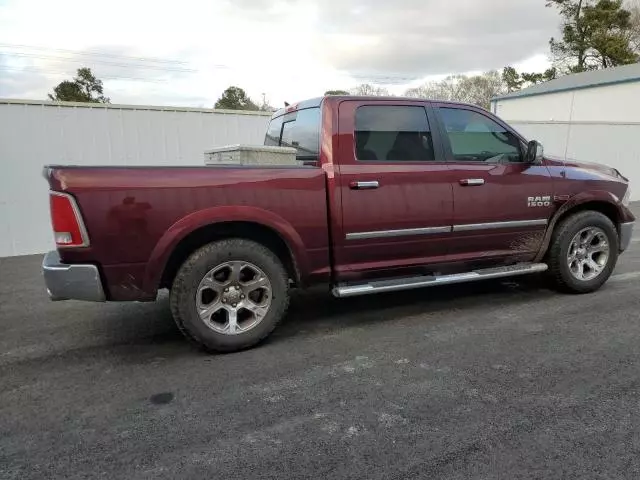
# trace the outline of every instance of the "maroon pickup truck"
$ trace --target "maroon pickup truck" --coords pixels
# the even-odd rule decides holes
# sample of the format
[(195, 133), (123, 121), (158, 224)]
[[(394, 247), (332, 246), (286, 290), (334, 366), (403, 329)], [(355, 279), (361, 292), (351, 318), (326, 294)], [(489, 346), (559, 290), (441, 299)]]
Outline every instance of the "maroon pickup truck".
[(290, 289), (328, 283), (335, 297), (345, 297), (544, 272), (551, 284), (566, 292), (585, 293), (597, 290), (610, 276), (620, 255), (629, 245), (635, 220), (629, 209), (629, 183), (616, 169), (548, 158), (537, 141), (527, 142), (519, 133), (487, 111), (471, 105), (410, 99), (333, 96), (302, 102), (273, 114), (264, 144), (297, 148), (300, 166), (105, 167), (47, 166), (44, 171), (50, 186), (51, 215), (57, 250), (46, 255), (42, 266), (50, 298), (95, 301), (154, 301), (159, 289), (169, 289), (171, 310), (178, 326), (190, 340), (210, 351), (233, 351), (255, 345), (270, 334), (287, 311)]

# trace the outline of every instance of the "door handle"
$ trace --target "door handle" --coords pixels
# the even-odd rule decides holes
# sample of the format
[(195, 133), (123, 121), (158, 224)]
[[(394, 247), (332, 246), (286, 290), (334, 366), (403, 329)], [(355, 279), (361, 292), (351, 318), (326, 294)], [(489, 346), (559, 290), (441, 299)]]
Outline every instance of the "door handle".
[(349, 188), (355, 190), (366, 190), (375, 189), (379, 188), (379, 182), (377, 181), (353, 181), (349, 183)]
[(480, 179), (476, 178), (472, 178), (470, 179), (462, 179), (459, 181), (460, 185), (465, 186), (481, 186), (485, 184), (485, 180), (480, 178)]

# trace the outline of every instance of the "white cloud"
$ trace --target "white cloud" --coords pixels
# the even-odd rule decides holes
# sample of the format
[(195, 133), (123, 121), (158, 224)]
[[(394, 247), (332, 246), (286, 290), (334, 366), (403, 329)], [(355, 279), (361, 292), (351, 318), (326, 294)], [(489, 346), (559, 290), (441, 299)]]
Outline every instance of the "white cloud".
[[(504, 63), (522, 62), (533, 67), (545, 64), (540, 60), (555, 25), (551, 12), (538, 0), (486, 0), (482, 2), (467, 0), (401, 0), (394, 2), (347, 0), (184, 0), (172, 3), (147, 0), (111, 0), (100, 10), (84, 0), (0, 0), (0, 95), (43, 98), (62, 79), (71, 77), (79, 66), (90, 66), (105, 82), (105, 93), (118, 103), (148, 103), (211, 106), (229, 84), (244, 87), (255, 100), (260, 100), (263, 92), (273, 105), (322, 94), (327, 89), (346, 88), (367, 80), (400, 85), (390, 89), (400, 91), (407, 84), (432, 75), (502, 67)], [(123, 58), (161, 58), (174, 63), (148, 62)], [(520, 14), (532, 28), (523, 30)], [(81, 51), (84, 55), (71, 55), (60, 50)], [(112, 57), (88, 55), (96, 51)]]
[(518, 71), (529, 72), (542, 72), (547, 69), (551, 67), (551, 62), (547, 54), (538, 54), (533, 56), (515, 64), (514, 66)]

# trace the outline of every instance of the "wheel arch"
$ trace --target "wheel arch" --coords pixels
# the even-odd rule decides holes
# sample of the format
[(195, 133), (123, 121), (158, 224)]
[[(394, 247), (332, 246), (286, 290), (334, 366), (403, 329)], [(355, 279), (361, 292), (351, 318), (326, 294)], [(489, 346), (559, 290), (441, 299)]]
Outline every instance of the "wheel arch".
[(213, 241), (231, 238), (242, 238), (260, 243), (274, 252), (283, 263), (288, 274), (295, 284), (301, 284), (304, 280), (308, 267), (306, 252), (301, 238), (292, 226), (280, 217), (271, 212), (256, 208), (220, 207), (194, 213), (180, 220), (167, 230), (155, 247), (148, 264), (145, 280), (145, 291), (154, 291), (169, 286), (180, 266), (192, 252), (204, 245)]
[(603, 214), (612, 221), (619, 234), (619, 226), (623, 217), (619, 200), (609, 192), (597, 191), (599, 192), (587, 192), (573, 197), (559, 208), (550, 221), (542, 244), (535, 261), (539, 263), (546, 255), (557, 226), (565, 219), (577, 213), (584, 211), (596, 211)]

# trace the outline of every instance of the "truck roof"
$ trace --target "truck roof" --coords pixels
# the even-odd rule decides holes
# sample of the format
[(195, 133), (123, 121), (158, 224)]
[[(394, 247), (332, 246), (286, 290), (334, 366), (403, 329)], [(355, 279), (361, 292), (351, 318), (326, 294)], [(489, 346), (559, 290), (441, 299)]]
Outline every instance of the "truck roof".
[(341, 100), (368, 100), (391, 101), (412, 101), (435, 102), (461, 106), (471, 106), (476, 107), (478, 106), (467, 103), (425, 98), (393, 96), (367, 96), (345, 95), (329, 95), (327, 96), (317, 97), (294, 103), (287, 107), (280, 109), (273, 113), (272, 118), (276, 118), (283, 115), (289, 111), (310, 108), (319, 107), (326, 98)]

